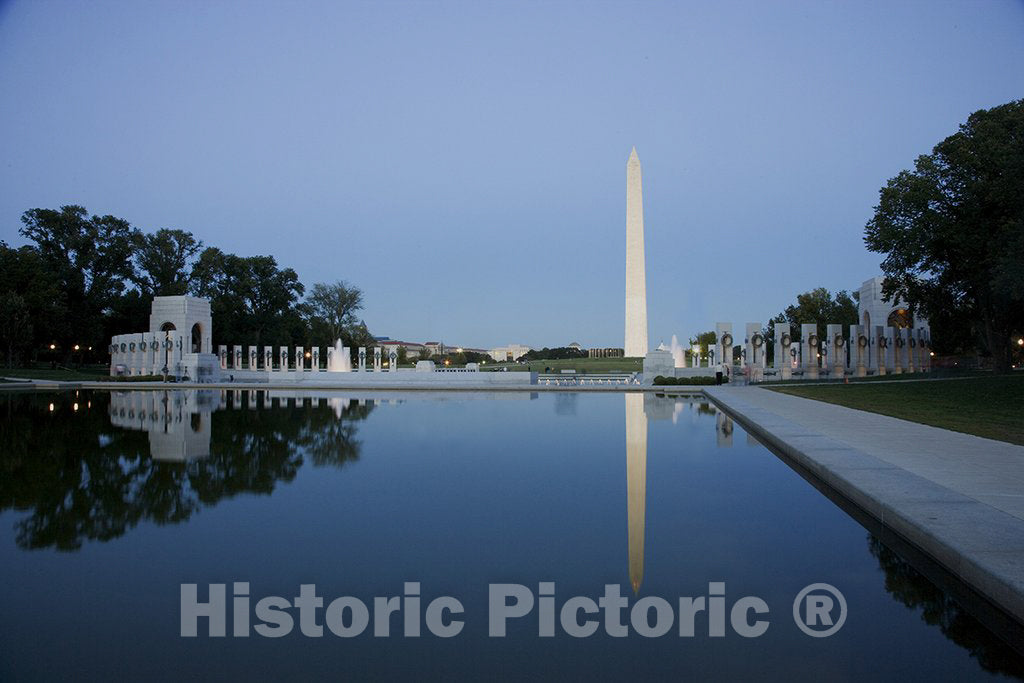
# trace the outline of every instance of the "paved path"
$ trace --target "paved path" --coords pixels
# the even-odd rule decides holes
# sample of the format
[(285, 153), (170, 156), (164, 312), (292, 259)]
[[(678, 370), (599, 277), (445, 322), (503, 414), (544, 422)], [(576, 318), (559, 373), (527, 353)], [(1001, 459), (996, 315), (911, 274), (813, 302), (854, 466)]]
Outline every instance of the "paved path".
[(1024, 623), (1024, 447), (766, 390), (758, 387), (707, 387), (705, 393), (730, 412), (753, 433), (829, 484), (878, 520), (936, 559), (943, 566)]

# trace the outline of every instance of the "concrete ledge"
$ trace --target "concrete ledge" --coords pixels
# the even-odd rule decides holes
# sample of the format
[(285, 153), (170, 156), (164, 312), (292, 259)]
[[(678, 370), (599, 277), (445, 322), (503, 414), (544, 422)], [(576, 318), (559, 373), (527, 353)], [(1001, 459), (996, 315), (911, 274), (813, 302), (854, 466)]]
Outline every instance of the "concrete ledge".
[(812, 430), (744, 400), (743, 393), (757, 389), (707, 387), (704, 393), (717, 405), (728, 412), (745, 428), (766, 444), (822, 481), (886, 527), (925, 553), (952, 574), (1011, 615), (1018, 622), (1024, 625), (1024, 520), (872, 456), (844, 443)]

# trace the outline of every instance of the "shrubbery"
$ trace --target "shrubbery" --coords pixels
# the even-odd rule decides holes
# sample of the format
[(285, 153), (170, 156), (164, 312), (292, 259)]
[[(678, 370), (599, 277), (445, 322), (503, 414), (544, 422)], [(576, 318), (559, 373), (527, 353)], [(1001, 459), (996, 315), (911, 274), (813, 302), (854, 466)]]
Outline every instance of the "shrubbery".
[[(681, 377), (667, 377), (659, 375), (654, 378), (653, 384), (660, 386), (692, 386), (715, 385), (715, 378), (711, 376)], [(729, 380), (725, 377), (723, 377), (723, 383)]]

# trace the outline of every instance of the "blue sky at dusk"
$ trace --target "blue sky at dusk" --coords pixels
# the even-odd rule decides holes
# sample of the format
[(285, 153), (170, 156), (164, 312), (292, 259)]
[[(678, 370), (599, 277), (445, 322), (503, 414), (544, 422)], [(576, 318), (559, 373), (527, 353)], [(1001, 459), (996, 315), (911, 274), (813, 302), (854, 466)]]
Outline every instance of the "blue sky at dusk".
[(16, 0), (0, 3), (0, 239), (18, 246), (22, 211), (72, 203), (125, 218), (140, 229), (182, 228), (209, 244), (240, 255), (272, 254), (307, 284), (344, 278), (365, 290), (365, 320), (376, 335), (485, 347), (502, 344), (622, 346), (623, 336), (626, 159), (635, 144), (644, 169), (648, 303), (651, 345), (713, 328), (715, 321), (765, 321), (813, 286), (852, 290), (877, 273), (881, 256), (865, 251), (861, 235), (883, 184), (956, 128), (971, 112), (1024, 97), (1024, 2), (1005, 0), (890, 2), (465, 2), (65, 2)]

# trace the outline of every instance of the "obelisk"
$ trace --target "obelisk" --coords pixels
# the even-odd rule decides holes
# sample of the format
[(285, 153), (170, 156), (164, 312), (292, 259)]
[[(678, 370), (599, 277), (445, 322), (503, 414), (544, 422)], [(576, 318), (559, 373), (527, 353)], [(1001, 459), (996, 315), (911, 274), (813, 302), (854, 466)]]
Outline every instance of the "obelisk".
[(627, 163), (626, 232), (626, 285), (625, 308), (625, 332), (624, 355), (628, 357), (644, 357), (648, 351), (644, 240), (643, 204), (642, 191), (642, 168), (634, 146)]

